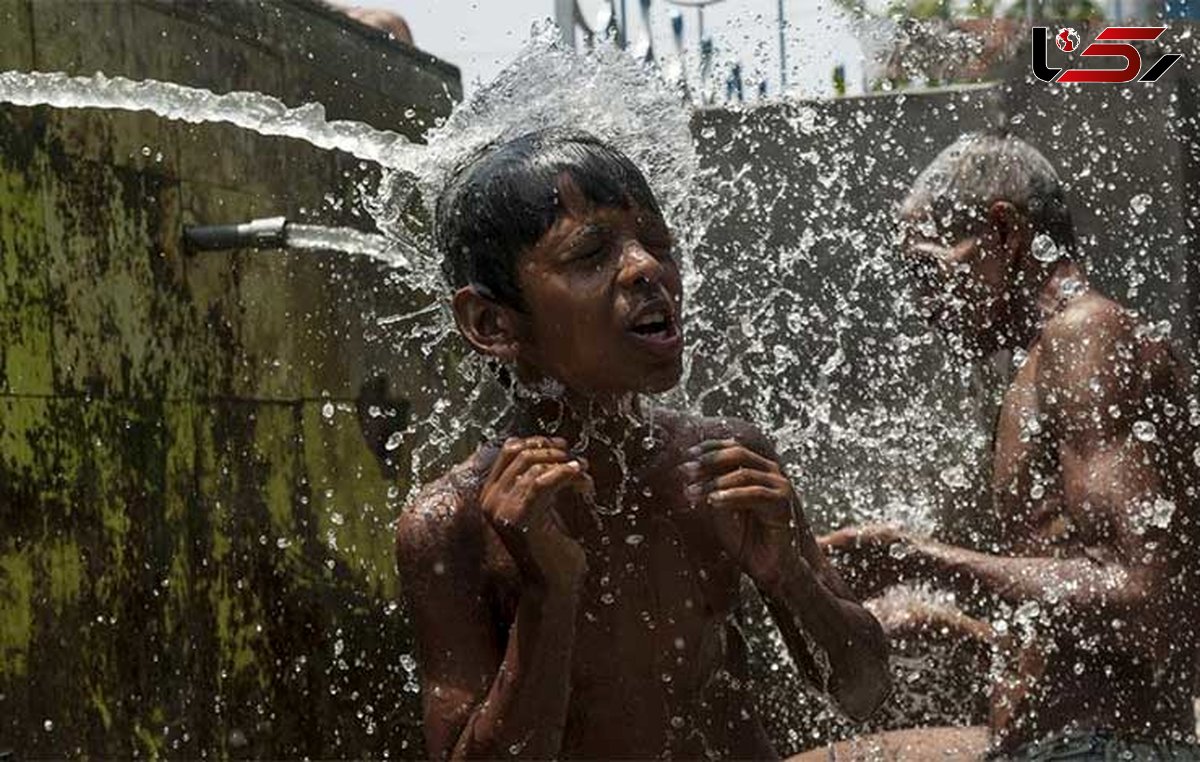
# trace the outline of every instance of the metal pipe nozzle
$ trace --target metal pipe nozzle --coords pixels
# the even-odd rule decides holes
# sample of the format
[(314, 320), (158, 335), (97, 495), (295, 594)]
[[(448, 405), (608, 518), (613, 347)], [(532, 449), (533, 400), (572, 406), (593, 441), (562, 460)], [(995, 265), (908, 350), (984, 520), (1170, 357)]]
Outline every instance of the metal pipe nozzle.
[(184, 226), (183, 236), (189, 250), (196, 251), (214, 251), (253, 248), (283, 248), (287, 243), (286, 229), (288, 222), (285, 217), (273, 217), (252, 220), (248, 222), (239, 224), (200, 226)]

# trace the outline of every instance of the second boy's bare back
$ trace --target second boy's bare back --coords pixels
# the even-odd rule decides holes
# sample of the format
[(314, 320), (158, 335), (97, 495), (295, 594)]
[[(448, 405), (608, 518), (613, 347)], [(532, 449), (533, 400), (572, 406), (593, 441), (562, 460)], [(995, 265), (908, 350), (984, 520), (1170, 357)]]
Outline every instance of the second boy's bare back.
[(589, 137), (538, 132), (494, 150), (464, 169), (439, 208), (441, 239), (449, 258), (459, 328), (476, 350), (501, 361), (527, 392), (517, 395), (506, 440), (483, 444), (469, 460), (426, 488), (400, 519), (397, 559), (416, 630), (423, 681), (427, 750), (433, 757), (766, 758), (776, 755), (758, 719), (747, 681), (746, 647), (735, 624), (742, 574), (757, 584), (800, 667), (825, 686), (850, 716), (866, 716), (889, 690), (881, 633), (875, 620), (853, 600), (818, 549), (792, 489), (764, 436), (746, 423), (643, 410), (637, 394), (665, 391), (679, 380), (682, 345), (679, 311), (682, 288), (668, 232), (646, 183), (627, 158)]

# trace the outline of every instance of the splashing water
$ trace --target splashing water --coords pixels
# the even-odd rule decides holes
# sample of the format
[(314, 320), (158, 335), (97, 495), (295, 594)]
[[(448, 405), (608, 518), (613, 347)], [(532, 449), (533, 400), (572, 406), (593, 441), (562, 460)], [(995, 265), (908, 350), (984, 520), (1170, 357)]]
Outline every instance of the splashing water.
[(286, 228), (286, 240), (289, 248), (316, 251), (333, 251), (345, 254), (367, 256), (380, 261), (391, 267), (406, 270), (411, 268), (411, 257), (415, 250), (413, 244), (382, 235), (367, 233), (351, 228), (310, 225), (289, 223)]
[[(397, 357), (413, 357), (423, 376), (414, 381), (410, 422), (387, 441), (406, 448), (412, 486), (446, 469), (462, 452), (462, 443), (493, 437), (510, 398), (474, 355), (464, 361), (444, 295), (445, 288), (428, 224), (436, 198), (459, 166), (486, 146), (535, 129), (558, 127), (585, 130), (623, 150), (644, 171), (679, 241), (685, 272), (687, 350), (683, 382), (668, 398), (670, 405), (697, 413), (744, 416), (774, 436), (819, 528), (848, 519), (895, 521), (922, 529), (931, 528), (945, 485), (964, 491), (987, 442), (965, 398), (978, 395), (985, 381), (952, 360), (921, 330), (887, 257), (888, 207), (866, 213), (848, 208), (843, 196), (847, 176), (878, 171), (856, 140), (869, 129), (860, 115), (852, 130), (810, 110), (795, 115), (796, 129), (823, 139), (821, 154), (809, 149), (785, 159), (813, 169), (812, 184), (768, 194), (775, 177), (740, 166), (721, 176), (702, 168), (693, 134), (693, 113), (679, 89), (619, 51), (602, 46), (583, 55), (560, 46), (555, 29), (541, 26), (523, 52), (490, 84), (480, 89), (419, 147), (396, 134), (356, 122), (328, 121), (317, 103), (294, 109), (261, 93), (217, 93), (160, 82), (16, 72), (0, 73), (0, 100), (18, 105), (143, 110), (190, 123), (227, 122), (265, 135), (298, 138), (321, 148), (341, 150), (385, 168), (383, 179), (365, 202), (381, 234), (290, 224), (288, 241), (297, 248), (342, 250), (372, 256), (401, 268), (384, 277), (384, 286), (409, 289), (419, 295), (411, 309), (375, 320)], [(722, 232), (732, 240), (788, 202), (784, 192), (803, 196), (794, 233), (781, 242), (766, 236), (748, 248), (715, 242)], [(864, 323), (887, 327), (882, 341), (867, 344), (857, 332)], [(758, 644), (775, 671), (780, 648)], [(742, 199), (737, 208), (716, 206), (721, 197)], [(830, 271), (832, 255), (849, 264)], [(735, 138), (753, 144), (756, 135)]]
[(133, 111), (149, 111), (164, 118), (193, 124), (223, 122), (267, 136), (298, 138), (320, 148), (342, 150), (361, 159), (389, 166), (402, 162), (411, 154), (414, 147), (403, 136), (354, 121), (326, 120), (324, 107), (313, 102), (293, 109), (272, 96), (249, 92), (214, 93), (208, 90), (152, 80), (133, 81), (122, 77), (108, 77), (101, 73), (91, 76), (70, 76), (60, 73), (0, 71), (0, 101), (19, 106), (48, 106), (64, 109), (94, 108)]
[[(701, 173), (690, 127), (691, 114), (679, 85), (669, 83), (619, 50), (604, 45), (582, 53), (563, 46), (556, 26), (547, 23), (534, 25), (530, 41), (509, 66), (455, 109), (444, 125), (429, 132), (422, 150), (405, 155), (400, 162), (390, 164), (371, 212), (384, 233), (417, 237), (432, 254), (435, 247), (426, 229), (411, 213), (419, 203), (426, 219), (433, 219), (435, 201), (457, 170), (486, 147), (541, 129), (558, 128), (589, 132), (625, 153), (644, 172), (668, 220), (681, 238), (680, 247), (685, 252), (703, 237), (702, 215), (697, 211), (705, 201), (697, 186)], [(422, 284), (435, 293), (444, 287), (440, 281)], [(430, 261), (429, 270), (436, 271), (438, 262)]]

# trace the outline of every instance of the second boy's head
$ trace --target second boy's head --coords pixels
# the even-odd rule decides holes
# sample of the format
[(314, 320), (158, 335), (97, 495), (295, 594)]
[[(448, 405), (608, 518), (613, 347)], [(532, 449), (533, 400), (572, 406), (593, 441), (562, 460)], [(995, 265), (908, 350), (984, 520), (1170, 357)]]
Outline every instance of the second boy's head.
[(987, 352), (1012, 343), (1008, 333), (1014, 314), (1037, 298), (1038, 291), (1056, 262), (1077, 257), (1076, 234), (1062, 184), (1050, 162), (1032, 146), (1010, 135), (971, 132), (942, 151), (919, 175), (901, 207), (902, 254), (917, 274), (924, 307), (937, 324), (968, 339), (974, 346)]
[(436, 227), (446, 277), (454, 289), (453, 308), (459, 329), (477, 351), (507, 363), (525, 383), (553, 379), (576, 393), (599, 396), (665, 391), (677, 383), (681, 372), (682, 336), (679, 320), (682, 287), (671, 234), (644, 176), (627, 157), (592, 136), (555, 130), (531, 133), (482, 152), (456, 174), (437, 204)]

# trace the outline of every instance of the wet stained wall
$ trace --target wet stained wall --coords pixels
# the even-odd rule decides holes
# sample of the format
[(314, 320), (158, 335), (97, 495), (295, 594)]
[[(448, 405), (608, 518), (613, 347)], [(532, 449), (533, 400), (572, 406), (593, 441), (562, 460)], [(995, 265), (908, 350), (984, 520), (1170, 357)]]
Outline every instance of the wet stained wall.
[[(186, 126), (140, 114), (0, 108), (0, 668), (0, 748), (25, 757), (101, 756), (397, 756), (419, 745), (410, 637), (397, 610), (391, 523), (406, 486), (385, 458), (404, 454), (383, 445), (407, 412), (400, 384), (419, 385), (423, 365), (383, 347), (373, 316), (406, 312), (419, 303), (370, 262), (273, 251), (187, 254), (181, 243), (182, 225), (276, 216), (366, 227), (356, 189), (370, 175), (351, 157), (221, 126)], [(457, 69), (309, 2), (143, 3), (52, 3), (0, 0), (0, 68), (149, 77), (222, 91), (245, 89), (271, 93), (294, 105), (319, 100), (334, 118), (360, 119), (416, 137), (462, 95)]]

